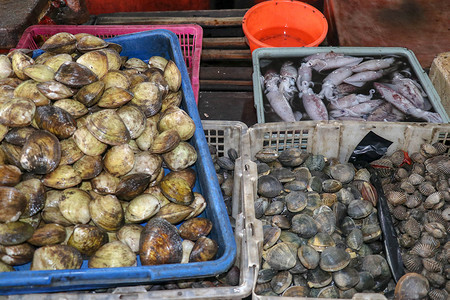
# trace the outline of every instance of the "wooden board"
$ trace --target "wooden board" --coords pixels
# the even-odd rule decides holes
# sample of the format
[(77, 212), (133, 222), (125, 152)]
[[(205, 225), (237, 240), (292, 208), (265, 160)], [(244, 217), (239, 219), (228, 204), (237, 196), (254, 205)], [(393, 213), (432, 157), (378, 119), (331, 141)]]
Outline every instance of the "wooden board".
[(450, 115), (450, 52), (446, 52), (440, 54), (434, 59), (430, 69), (429, 77), (441, 99), (441, 102), (448, 115)]
[(325, 6), (331, 19), (331, 28), (335, 27), (339, 46), (361, 46), (366, 47), (370, 46), (379, 47), (397, 46), (409, 48), (414, 52), (423, 68), (428, 69), (436, 55), (449, 50), (450, 42), (449, 26), (450, 22), (450, 1), (434, 0), (374, 0), (370, 1), (352, 0), (326, 0)]
[(49, 1), (45, 0), (0, 0), (0, 49), (5, 49), (7, 50), (15, 47), (25, 29), (30, 26), (38, 23), (41, 18), (45, 15), (49, 7)]

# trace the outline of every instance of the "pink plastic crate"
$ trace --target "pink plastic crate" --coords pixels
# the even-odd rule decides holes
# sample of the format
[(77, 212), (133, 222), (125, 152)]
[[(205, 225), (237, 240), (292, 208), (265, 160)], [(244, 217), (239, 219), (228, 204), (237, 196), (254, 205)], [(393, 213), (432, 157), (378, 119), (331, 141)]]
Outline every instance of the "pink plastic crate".
[(82, 33), (87, 33), (92, 34), (101, 38), (110, 38), (119, 35), (151, 30), (156, 29), (166, 29), (171, 31), (177, 35), (186, 64), (195, 97), (196, 103), (198, 103), (199, 85), (199, 74), (203, 32), (202, 27), (198, 25), (191, 24), (183, 25), (181, 25), (37, 25), (31, 26), (25, 30), (16, 47), (35, 50), (39, 48), (38, 43), (47, 39), (52, 35), (61, 32), (68, 32), (73, 34)]

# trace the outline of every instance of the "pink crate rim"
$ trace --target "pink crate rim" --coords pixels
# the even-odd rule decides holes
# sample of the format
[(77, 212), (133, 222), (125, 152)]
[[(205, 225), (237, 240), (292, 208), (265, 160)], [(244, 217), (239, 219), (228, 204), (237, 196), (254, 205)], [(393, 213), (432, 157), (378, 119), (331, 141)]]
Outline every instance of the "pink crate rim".
[[(127, 34), (156, 29), (167, 29), (178, 35), (182, 52), (185, 60), (190, 62), (188, 70), (196, 102), (198, 103), (199, 89), (199, 74), (202, 45), (203, 30), (201, 26), (194, 24), (176, 24), (174, 25), (34, 25), (27, 28), (24, 32), (16, 47), (16, 48), (37, 49), (36, 45), (33, 38), (38, 35), (52, 35), (61, 32), (68, 32), (73, 34), (82, 33), (88, 33), (100, 36), (101, 35), (111, 37), (119, 35)], [(192, 54), (188, 46), (191, 46), (184, 36), (186, 34), (193, 35), (193, 47)]]

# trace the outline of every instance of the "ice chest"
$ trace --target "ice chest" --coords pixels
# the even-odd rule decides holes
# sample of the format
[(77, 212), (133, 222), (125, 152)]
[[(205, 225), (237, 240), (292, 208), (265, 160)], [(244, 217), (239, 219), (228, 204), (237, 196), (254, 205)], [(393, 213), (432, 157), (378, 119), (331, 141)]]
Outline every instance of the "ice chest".
[(80, 269), (75, 270), (29, 271), (30, 264), (17, 267), (15, 272), (6, 272), (0, 273), (0, 294), (11, 294), (45, 292), (66, 291), (125, 285), (145, 284), (173, 280), (213, 276), (226, 271), (233, 263), (236, 256), (236, 244), (231, 226), (206, 140), (190, 83), (186, 67), (178, 40), (175, 34), (167, 30), (159, 29), (115, 37), (107, 40), (121, 45), (123, 47), (122, 56), (135, 57), (146, 60), (153, 55), (158, 55), (174, 61), (182, 73), (182, 84), (183, 98), (181, 107), (186, 111), (195, 122), (196, 128), (194, 135), (189, 141), (197, 151), (198, 159), (194, 167), (197, 177), (197, 181), (194, 190), (202, 194), (207, 202), (207, 207), (201, 216), (210, 219), (214, 226), (209, 236), (218, 243), (219, 249), (215, 259), (211, 261), (185, 264), (174, 264), (151, 266), (142, 266), (138, 256), (138, 265), (134, 267), (88, 269), (86, 259)]
[(427, 95), (430, 102), (434, 109), (442, 117), (444, 124), (450, 120), (441, 102), (440, 98), (426, 73), (423, 69), (412, 51), (406, 48), (398, 47), (304, 47), (302, 48), (262, 48), (256, 49), (252, 54), (253, 74), (254, 103), (256, 110), (258, 123), (262, 123), (271, 122), (264, 109), (264, 105), (269, 105), (267, 100), (263, 95), (263, 87), (261, 83), (261, 78), (264, 74), (261, 73), (261, 69), (267, 65), (272, 61), (277, 60), (289, 59), (295, 61), (300, 60), (304, 57), (317, 53), (330, 52), (342, 53), (349, 56), (381, 58), (388, 57), (399, 57), (405, 60), (408, 64), (412, 72), (417, 78)]

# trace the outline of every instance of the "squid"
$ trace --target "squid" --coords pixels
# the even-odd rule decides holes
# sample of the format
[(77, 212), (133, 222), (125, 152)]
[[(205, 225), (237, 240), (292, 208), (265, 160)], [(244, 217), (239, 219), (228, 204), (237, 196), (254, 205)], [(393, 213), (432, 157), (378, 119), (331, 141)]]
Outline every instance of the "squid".
[(337, 69), (330, 73), (323, 81), (322, 88), (319, 94), (319, 97), (323, 98), (324, 97), (330, 101), (333, 101), (337, 99), (336, 86), (344, 82), (345, 79), (351, 76), (353, 72), (352, 72), (350, 67), (343, 67), (338, 69)]
[(315, 94), (309, 86), (309, 84), (307, 81), (303, 81), (302, 86), (302, 97), (301, 95), (303, 105), (308, 116), (313, 120), (329, 120), (327, 108), (319, 96)]
[(425, 120), (431, 123), (442, 123), (443, 121), (440, 115), (436, 113), (425, 111), (417, 107), (413, 104), (405, 97), (388, 86), (384, 84), (376, 82), (374, 85), (375, 89), (380, 93), (385, 100), (389, 102), (395, 107), (399, 110), (408, 115), (421, 119)]
[(290, 105), (288, 101), (280, 90), (279, 91), (280, 76), (273, 71), (269, 70), (264, 76), (265, 92), (267, 98), (271, 106), (277, 115), (284, 121), (288, 122), (292, 122), (296, 121), (294, 114)]

